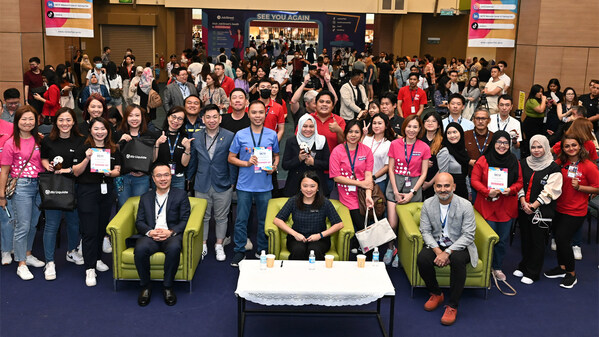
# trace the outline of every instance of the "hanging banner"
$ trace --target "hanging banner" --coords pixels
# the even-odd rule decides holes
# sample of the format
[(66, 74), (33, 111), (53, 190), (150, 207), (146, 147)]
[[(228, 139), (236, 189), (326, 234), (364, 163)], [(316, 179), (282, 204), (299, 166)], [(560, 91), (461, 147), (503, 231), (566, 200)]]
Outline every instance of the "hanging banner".
[(45, 9), (44, 13), (45, 21), (45, 31), (47, 36), (79, 37), (90, 38), (94, 38), (93, 21), (93, 0), (49, 0), (45, 2)]
[[(332, 55), (338, 48), (353, 48), (359, 51), (364, 50), (364, 45), (366, 22), (366, 15), (358, 13), (291, 12), (283, 11), (256, 11), (203, 9), (202, 14), (202, 33), (203, 41), (206, 46), (208, 54), (214, 57), (218, 55), (221, 47), (229, 50), (233, 47), (242, 52), (244, 48), (250, 46), (250, 27), (277, 27), (277, 31), (288, 35), (291, 30), (304, 27), (310, 28), (311, 32), (303, 37), (307, 44), (312, 44), (320, 52), (323, 48), (327, 48), (328, 55)], [(274, 43), (279, 42), (272, 33), (268, 38)], [(295, 43), (299, 43), (300, 39), (294, 39)], [(258, 39), (252, 35), (251, 39)]]
[(515, 46), (517, 17), (518, 0), (472, 0), (469, 25), (469, 36), (468, 47), (488, 47), (511, 48)]

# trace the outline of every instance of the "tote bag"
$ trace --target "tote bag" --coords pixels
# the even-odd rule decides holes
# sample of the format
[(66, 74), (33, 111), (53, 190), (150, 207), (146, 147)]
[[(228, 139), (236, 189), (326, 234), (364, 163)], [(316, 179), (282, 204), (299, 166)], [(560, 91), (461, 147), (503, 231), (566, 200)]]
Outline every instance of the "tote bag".
[(41, 202), (40, 209), (71, 211), (76, 208), (75, 185), (75, 180), (68, 176), (60, 174), (48, 173), (39, 173), (38, 178), (38, 185), (41, 198)]
[(356, 237), (359, 242), (363, 252), (365, 253), (377, 247), (395, 239), (396, 235), (388, 222), (389, 221), (385, 218), (378, 220), (375, 212), (374, 216), (375, 222), (371, 226), (367, 226), (369, 208), (367, 210), (364, 225), (365, 228), (355, 233)]
[(146, 145), (142, 139), (134, 138), (125, 144), (121, 150), (122, 158), (122, 170), (124, 174), (135, 171), (138, 172), (149, 173), (153, 157), (153, 150), (151, 145)]

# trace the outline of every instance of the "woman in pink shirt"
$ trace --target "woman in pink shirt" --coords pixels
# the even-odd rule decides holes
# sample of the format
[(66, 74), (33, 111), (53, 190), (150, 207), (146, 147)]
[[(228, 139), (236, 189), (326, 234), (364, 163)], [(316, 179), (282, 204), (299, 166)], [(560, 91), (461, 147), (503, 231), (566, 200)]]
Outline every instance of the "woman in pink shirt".
[[(422, 121), (418, 115), (409, 115), (402, 124), (401, 132), (402, 138), (397, 139), (392, 142), (389, 151), (389, 183), (386, 190), (388, 221), (393, 229), (397, 228), (398, 220), (396, 210), (396, 204), (406, 204), (412, 202), (422, 202), (422, 187), (426, 178), (428, 169), (428, 163), (431, 156), (429, 145), (419, 139), (424, 136), (425, 131)], [(386, 264), (389, 264), (393, 258), (392, 266), (397, 267), (398, 263), (397, 251), (393, 242), (389, 242), (389, 247), (383, 259)]]
[(4, 211), (7, 203), (5, 191), (9, 175), (18, 179), (15, 191), (11, 199), (15, 217), (14, 248), (15, 259), (18, 263), (17, 274), (24, 280), (31, 280), (33, 276), (27, 266), (42, 267), (46, 265), (31, 254), (40, 211), (38, 207), (41, 199), (38, 190), (38, 173), (43, 171), (40, 155), (40, 137), (38, 133), (37, 113), (31, 106), (26, 105), (19, 108), (15, 113), (13, 137), (7, 140), (4, 146), (0, 162), (2, 168), (0, 176), (0, 211)]
[[(361, 123), (356, 120), (351, 120), (346, 125), (344, 132), (346, 142), (338, 145), (333, 149), (329, 161), (329, 175), (337, 184), (339, 196), (339, 201), (349, 209), (353, 224), (356, 231), (363, 229), (364, 221), (364, 217), (360, 214), (357, 188), (364, 188), (366, 191), (366, 203), (369, 208), (373, 207), (374, 203), (371, 195), (374, 182), (372, 176), (374, 161), (372, 153), (369, 147), (360, 144), (362, 133)], [(358, 244), (354, 238), (353, 245)]]

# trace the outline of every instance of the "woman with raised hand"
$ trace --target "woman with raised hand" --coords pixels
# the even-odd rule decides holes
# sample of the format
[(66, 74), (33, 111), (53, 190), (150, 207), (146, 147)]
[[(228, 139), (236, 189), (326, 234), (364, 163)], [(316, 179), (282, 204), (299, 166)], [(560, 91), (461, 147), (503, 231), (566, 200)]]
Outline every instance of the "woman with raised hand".
[(172, 175), (171, 186), (180, 189), (185, 189), (185, 169), (188, 165), (190, 160), (190, 148), (191, 142), (187, 137), (187, 133), (184, 126), (185, 116), (185, 108), (178, 106), (173, 106), (167, 113), (162, 130), (162, 135), (156, 141), (154, 145), (154, 161), (164, 163), (170, 166)]

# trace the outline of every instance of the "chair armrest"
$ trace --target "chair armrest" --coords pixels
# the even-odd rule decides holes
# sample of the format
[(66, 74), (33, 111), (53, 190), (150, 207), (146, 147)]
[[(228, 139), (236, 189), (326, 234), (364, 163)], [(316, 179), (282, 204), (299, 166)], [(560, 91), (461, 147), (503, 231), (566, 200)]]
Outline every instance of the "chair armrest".
[(355, 235), (355, 231), (354, 227), (349, 210), (346, 206), (342, 205), (339, 201), (335, 200), (330, 200), (336, 209), (341, 219), (343, 224), (343, 228), (338, 231), (337, 236), (337, 242), (332, 242), (335, 246), (337, 252), (341, 261), (349, 261), (350, 246), (350, 242), (351, 238)]
[(280, 237), (281, 233), (279, 228), (274, 224), (274, 220), (276, 216), (285, 203), (287, 202), (288, 198), (276, 198), (269, 200), (268, 204), (264, 227), (265, 232), (268, 242), (268, 253), (274, 254), (276, 259), (279, 259), (279, 255), (281, 251), (281, 242)]
[(203, 236), (204, 224), (204, 217), (207, 206), (207, 200), (193, 197), (189, 197), (191, 209), (190, 215), (183, 234), (182, 247), (182, 251), (183, 261), (182, 261), (185, 279), (190, 280), (192, 279), (196, 269), (201, 260)]
[(399, 223), (397, 231), (398, 236), (405, 236), (409, 242), (415, 242), (422, 241), (422, 236), (419, 227), (419, 222), (414, 221), (414, 211), (419, 213), (423, 203), (410, 203), (408, 204), (400, 205), (396, 205), (396, 211), (399, 219)]
[(499, 237), (488, 224), (482, 216), (475, 210), (475, 216), (476, 226), (475, 237), (474, 241), (478, 252), (479, 258), (488, 256), (491, 260), (493, 246), (499, 241)]
[(128, 199), (108, 225), (106, 231), (111, 238), (111, 242), (113, 250), (112, 256), (113, 258), (113, 272), (115, 279), (120, 278), (120, 269), (122, 252), (127, 249), (125, 241), (127, 238), (137, 233), (135, 222), (136, 216), (135, 207), (139, 202), (139, 197), (133, 197)]

